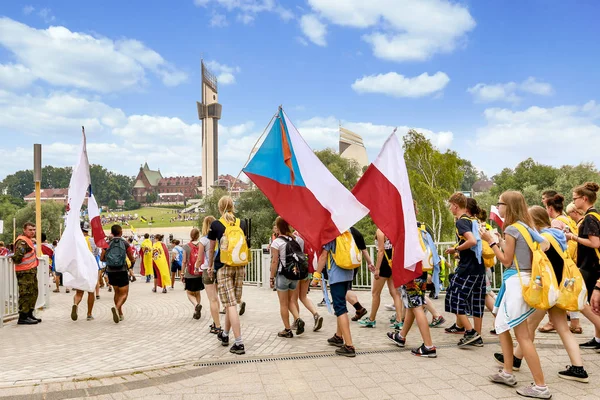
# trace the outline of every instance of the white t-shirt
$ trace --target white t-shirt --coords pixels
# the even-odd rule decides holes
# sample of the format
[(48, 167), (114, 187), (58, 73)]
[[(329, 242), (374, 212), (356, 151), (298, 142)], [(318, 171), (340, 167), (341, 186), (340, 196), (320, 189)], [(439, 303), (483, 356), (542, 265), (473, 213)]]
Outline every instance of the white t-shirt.
[(280, 269), (282, 264), (285, 264), (286, 254), (286, 248), (287, 240), (282, 237), (283, 236), (296, 240), (299, 244), (302, 251), (304, 251), (304, 240), (298, 237), (293, 237), (282, 235), (277, 238), (271, 243), (271, 249), (278, 250), (279, 254), (279, 261), (282, 263), (278, 265), (278, 273)]
[(203, 245), (204, 249), (204, 262), (201, 266), (202, 271), (203, 270), (207, 270), (208, 268), (208, 253), (210, 242), (210, 240), (205, 236), (200, 238), (199, 242)]

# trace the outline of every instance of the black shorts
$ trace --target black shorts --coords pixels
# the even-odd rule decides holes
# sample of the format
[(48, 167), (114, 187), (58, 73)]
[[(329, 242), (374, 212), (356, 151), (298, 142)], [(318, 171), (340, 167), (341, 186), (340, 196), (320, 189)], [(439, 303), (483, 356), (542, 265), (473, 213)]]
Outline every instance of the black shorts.
[(182, 266), (177, 263), (176, 261), (172, 261), (171, 266), (171, 272), (175, 272), (180, 271), (182, 270)]
[(333, 303), (334, 312), (337, 318), (338, 317), (348, 312), (346, 304), (346, 294), (351, 288), (352, 283), (353, 282), (349, 281), (330, 284), (330, 290)]
[(390, 278), (392, 275), (392, 271), (390, 267), (387, 263), (383, 263), (383, 261), (380, 267), (380, 274), (379, 272), (380, 277), (385, 278)]
[(185, 278), (185, 283), (184, 283), (186, 292), (187, 291), (194, 292), (197, 292), (205, 289), (202, 277), (197, 277), (195, 278)]
[(107, 271), (106, 273), (108, 277), (109, 284), (114, 287), (125, 287), (129, 285), (129, 276), (128, 271), (119, 271), (113, 272)]

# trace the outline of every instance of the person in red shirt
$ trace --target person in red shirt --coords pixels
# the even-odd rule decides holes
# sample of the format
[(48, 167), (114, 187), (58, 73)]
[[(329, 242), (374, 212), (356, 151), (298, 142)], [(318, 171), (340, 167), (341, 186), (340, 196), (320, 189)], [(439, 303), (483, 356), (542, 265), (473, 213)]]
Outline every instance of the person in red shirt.
[(5, 243), (2, 241), (0, 241), (0, 256), (7, 256), (8, 254), (8, 250), (5, 246)]
[(42, 233), (41, 237), (42, 241), (42, 251), (43, 255), (47, 255), (49, 258), (49, 268), (51, 272), (53, 269), (53, 260), (54, 250), (51, 245), (47, 241), (47, 237), (45, 233)]

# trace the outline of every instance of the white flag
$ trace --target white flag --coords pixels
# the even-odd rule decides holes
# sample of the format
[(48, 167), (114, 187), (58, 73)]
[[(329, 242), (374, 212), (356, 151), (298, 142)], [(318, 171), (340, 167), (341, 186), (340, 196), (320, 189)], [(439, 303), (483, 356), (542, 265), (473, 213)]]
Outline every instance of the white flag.
[(73, 170), (69, 186), (66, 226), (55, 252), (56, 271), (63, 273), (63, 286), (89, 292), (94, 292), (98, 277), (98, 265), (87, 244), (80, 227), (80, 216), (81, 208), (90, 184), (89, 164), (87, 154), (85, 132), (83, 132), (82, 145), (78, 161)]

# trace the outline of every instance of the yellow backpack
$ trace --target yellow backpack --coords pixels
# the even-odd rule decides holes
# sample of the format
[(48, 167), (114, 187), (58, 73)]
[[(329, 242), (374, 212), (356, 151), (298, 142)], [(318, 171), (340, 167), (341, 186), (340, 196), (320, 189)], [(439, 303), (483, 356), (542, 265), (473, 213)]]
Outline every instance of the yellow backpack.
[[(335, 243), (335, 251), (331, 252), (331, 256), (337, 266), (343, 269), (347, 269), (352, 270), (360, 266), (362, 262), (362, 253), (358, 248), (350, 231), (346, 231), (337, 237)], [(331, 269), (330, 258), (328, 257), (328, 269)]]
[(557, 302), (559, 295), (558, 283), (551, 263), (546, 255), (540, 248), (539, 244), (534, 242), (526, 227), (519, 223), (511, 224), (518, 230), (526, 241), (532, 253), (532, 263), (531, 278), (527, 286), (523, 286), (522, 278), (519, 272), (518, 261), (515, 254), (514, 261), (521, 283), (523, 296), (526, 303), (530, 306), (537, 309), (546, 310), (552, 308)]
[(483, 262), (486, 268), (491, 268), (495, 266), (496, 264), (496, 259), (495, 254), (493, 250), (490, 246), (488, 242), (482, 239), (482, 254)]
[[(578, 234), (578, 225), (570, 218), (564, 215), (559, 215), (556, 219), (564, 223), (568, 227), (570, 232), (576, 235)], [(576, 263), (577, 261), (577, 242), (573, 240), (569, 240), (567, 243), (567, 252), (570, 258)]]
[(550, 233), (541, 233), (551, 244), (555, 251), (564, 259), (563, 273), (559, 289), (560, 293), (557, 301), (556, 306), (567, 311), (577, 311), (582, 310), (585, 305), (587, 298), (587, 290), (581, 273), (573, 260), (569, 257), (568, 252), (562, 250), (557, 240)]
[(236, 218), (235, 223), (232, 224), (228, 222), (223, 218), (218, 219), (225, 227), (225, 231), (219, 243), (220, 260), (224, 264), (230, 266), (244, 266), (248, 264), (249, 260), (249, 251), (244, 233), (240, 226), (240, 220)]

